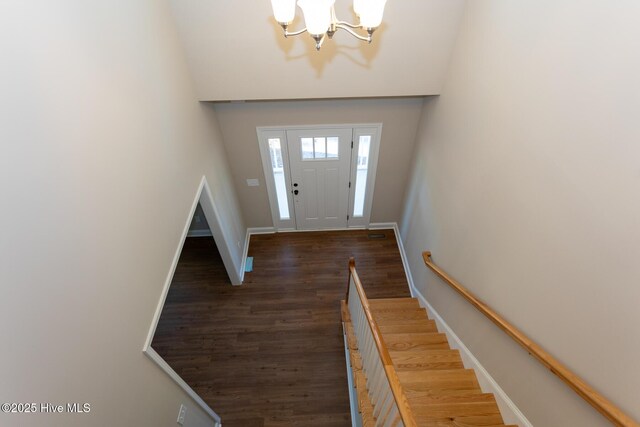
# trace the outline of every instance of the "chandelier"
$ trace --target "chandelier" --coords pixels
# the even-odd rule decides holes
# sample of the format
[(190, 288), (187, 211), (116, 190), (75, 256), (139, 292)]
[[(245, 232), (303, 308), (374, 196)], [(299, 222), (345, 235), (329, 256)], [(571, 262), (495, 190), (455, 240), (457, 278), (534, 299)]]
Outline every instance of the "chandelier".
[[(309, 33), (316, 43), (316, 50), (320, 49), (326, 37), (332, 38), (338, 29), (342, 29), (358, 39), (371, 43), (374, 30), (381, 24), (384, 8), (387, 0), (353, 0), (353, 9), (359, 19), (359, 24), (353, 24), (337, 19), (334, 6), (335, 0), (298, 0), (297, 5), (302, 9), (306, 27), (297, 31), (289, 32), (288, 27), (295, 17), (296, 0), (271, 0), (275, 20), (283, 27), (285, 37), (299, 35), (305, 32)], [(366, 35), (358, 34), (354, 29), (361, 29), (366, 31)]]

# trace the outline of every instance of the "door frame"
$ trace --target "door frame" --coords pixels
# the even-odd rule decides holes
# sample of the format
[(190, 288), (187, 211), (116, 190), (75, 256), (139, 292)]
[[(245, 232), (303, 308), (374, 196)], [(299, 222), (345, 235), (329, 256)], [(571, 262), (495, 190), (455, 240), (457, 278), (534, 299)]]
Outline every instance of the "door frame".
[(231, 254), (229, 238), (225, 235), (223, 225), (206, 177), (203, 174), (189, 212), (186, 218), (182, 233), (158, 302), (142, 351), (152, 361), (172, 379), (178, 386), (182, 388), (185, 392), (213, 421), (213, 427), (221, 427), (221, 418), (178, 374), (152, 347), (152, 343), (180, 257), (198, 202), (202, 206), (203, 212), (232, 285), (238, 285), (242, 283), (239, 270), (233, 261)]
[[(267, 189), (273, 224), (276, 230), (296, 230), (296, 223), (293, 196), (288, 185), (290, 178), (288, 147), (286, 135), (286, 128), (271, 128), (257, 127), (257, 132), (261, 159), (265, 176), (265, 185)], [(277, 196), (277, 191), (272, 169), (271, 164), (271, 156), (269, 151), (268, 142), (269, 138), (278, 138), (280, 139), (283, 162), (283, 169), (289, 213), (289, 219), (281, 219)]]
[[(365, 126), (353, 127), (353, 140), (350, 183), (352, 183), (349, 193), (349, 210), (348, 228), (368, 228), (370, 221), (377, 170), (378, 160), (379, 156), (380, 140), (382, 132), (382, 124), (378, 123)], [(363, 215), (359, 217), (353, 217), (355, 197), (357, 170), (356, 160), (359, 147), (359, 136), (371, 135), (371, 138), (365, 192)]]
[[(289, 167), (286, 130), (325, 129), (352, 129), (353, 145), (350, 168), (350, 179), (352, 184), (349, 190), (347, 229), (360, 229), (369, 227), (370, 221), (379, 153), (382, 131), (382, 123), (348, 123), (340, 124), (302, 125), (264, 126), (256, 127), (256, 131), (270, 207), (272, 216), (273, 226), (276, 231), (298, 231), (296, 225), (293, 199), (290, 192), (291, 178)], [(358, 135), (372, 135), (371, 141), (365, 198), (363, 213), (361, 217), (353, 218), (355, 187), (357, 168), (353, 165), (357, 156), (353, 157), (353, 150), (357, 150)], [(287, 194), (290, 220), (280, 220), (279, 209), (267, 140), (271, 137), (280, 137), (284, 166), (285, 180), (287, 187)]]

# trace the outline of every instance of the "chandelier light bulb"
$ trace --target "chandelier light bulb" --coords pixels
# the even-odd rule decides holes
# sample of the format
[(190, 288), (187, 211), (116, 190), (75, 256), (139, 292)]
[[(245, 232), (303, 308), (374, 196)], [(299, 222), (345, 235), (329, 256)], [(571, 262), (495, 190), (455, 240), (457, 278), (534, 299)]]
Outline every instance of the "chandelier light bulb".
[(365, 0), (353, 0), (353, 9), (356, 15), (360, 16), (362, 9), (367, 6), (363, 6), (363, 4), (367, 1)]
[(331, 12), (335, 0), (298, 0), (298, 5), (303, 11), (307, 31), (313, 36), (319, 36), (325, 34), (329, 28), (332, 19)]
[[(387, 0), (371, 0), (363, 1), (361, 0), (358, 5), (359, 13), (357, 12), (360, 17), (360, 25), (364, 28), (376, 28), (381, 25), (385, 5)], [(356, 1), (354, 1), (354, 9), (355, 7)]]
[(288, 24), (292, 22), (295, 16), (296, 0), (271, 0), (274, 17), (278, 23), (284, 24)]

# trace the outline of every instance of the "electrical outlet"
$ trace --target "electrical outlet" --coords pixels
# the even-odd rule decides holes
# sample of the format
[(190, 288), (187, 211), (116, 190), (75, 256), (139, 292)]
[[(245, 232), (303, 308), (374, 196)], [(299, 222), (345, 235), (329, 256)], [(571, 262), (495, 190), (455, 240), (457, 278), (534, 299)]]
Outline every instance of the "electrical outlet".
[(182, 404), (181, 404), (177, 420), (177, 424), (180, 425), (184, 425), (186, 413), (187, 408)]
[(259, 180), (257, 179), (247, 179), (246, 181), (248, 186), (252, 187), (259, 186)]

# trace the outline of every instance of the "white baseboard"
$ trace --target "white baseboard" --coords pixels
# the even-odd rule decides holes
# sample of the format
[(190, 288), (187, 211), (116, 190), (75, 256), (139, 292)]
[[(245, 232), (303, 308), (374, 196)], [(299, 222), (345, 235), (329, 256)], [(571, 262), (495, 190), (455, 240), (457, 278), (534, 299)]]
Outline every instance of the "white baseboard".
[(341, 228), (334, 228), (312, 229), (279, 229), (274, 232), (281, 233), (297, 233), (314, 232), (318, 232), (341, 231), (349, 231), (359, 229), (363, 229), (363, 227), (345, 227)]
[(250, 240), (250, 235), (263, 234), (271, 234), (276, 232), (276, 229), (273, 227), (254, 227), (250, 228), (247, 228), (246, 233), (240, 270), (240, 283), (237, 285), (241, 285), (244, 279), (247, 258)]
[(208, 229), (205, 229), (201, 230), (189, 230), (187, 234), (187, 237), (211, 237), (213, 236), (212, 232)]
[(200, 408), (206, 412), (210, 416), (214, 422), (214, 427), (221, 427), (221, 417), (213, 411), (209, 406), (166, 362), (153, 348), (149, 346), (144, 351), (145, 355), (158, 365), (166, 374), (184, 390), (186, 394), (190, 396)]
[(276, 231), (275, 227), (251, 227), (247, 229), (247, 233), (248, 235), (259, 234), (272, 234), (276, 232)]
[(439, 331), (445, 333), (449, 342), (451, 347), (459, 350), (465, 368), (474, 369), (482, 391), (486, 393), (493, 393), (504, 420), (505, 424), (515, 424), (521, 427), (534, 427), (510, 398), (455, 333), (416, 287), (413, 281), (407, 258), (397, 224), (394, 224), (394, 229), (411, 294), (413, 297), (417, 298), (421, 306), (426, 309), (429, 315), (436, 323)]
[(245, 239), (242, 258), (241, 263), (239, 275), (240, 275), (240, 285), (243, 283), (244, 279), (247, 258), (250, 239), (250, 233), (248, 228), (245, 234)]
[(405, 273), (410, 290), (412, 296), (414, 296), (414, 291), (416, 288), (412, 276), (410, 267), (408, 262), (408, 258), (406, 254), (400, 233), (399, 228), (397, 223), (393, 223), (393, 229), (396, 236), (397, 245), (400, 253)]
[(371, 230), (384, 229), (393, 229), (397, 228), (397, 223), (393, 222), (384, 222), (380, 223), (370, 223), (368, 227), (367, 228)]

